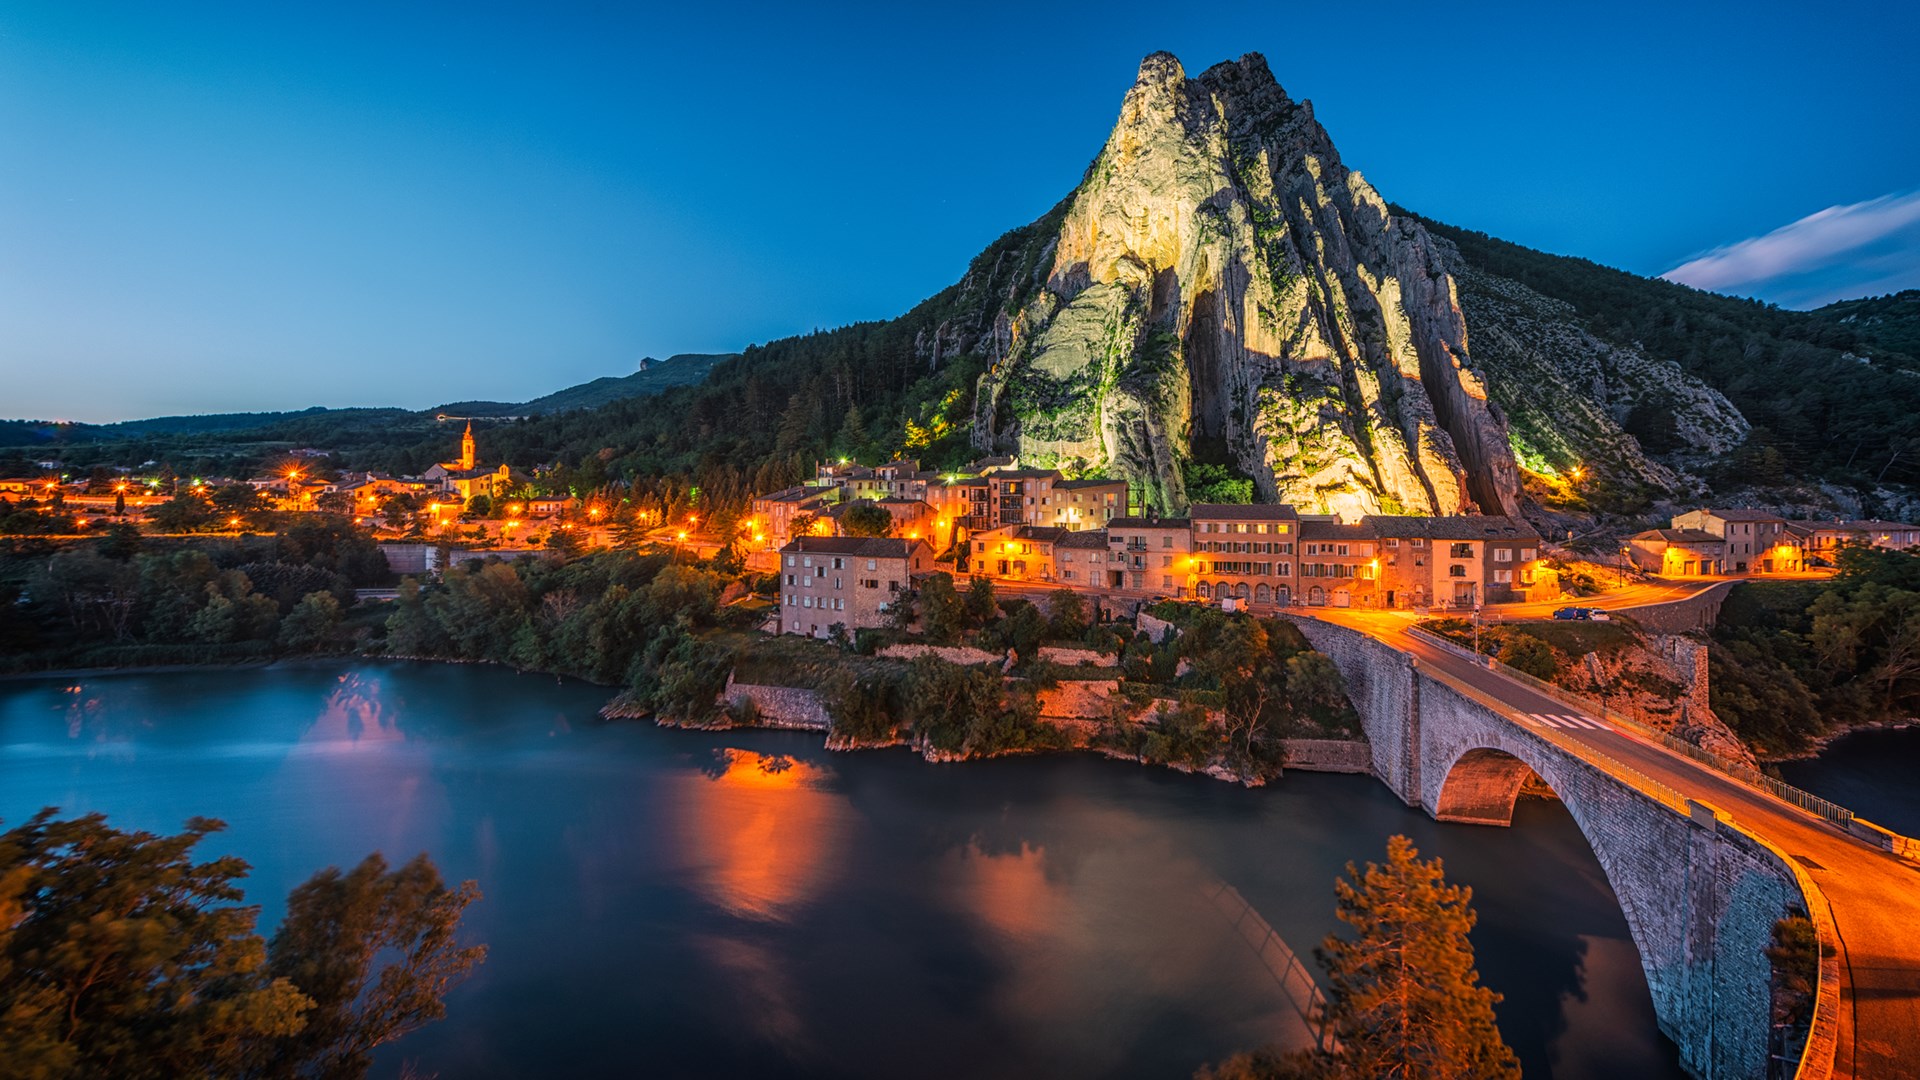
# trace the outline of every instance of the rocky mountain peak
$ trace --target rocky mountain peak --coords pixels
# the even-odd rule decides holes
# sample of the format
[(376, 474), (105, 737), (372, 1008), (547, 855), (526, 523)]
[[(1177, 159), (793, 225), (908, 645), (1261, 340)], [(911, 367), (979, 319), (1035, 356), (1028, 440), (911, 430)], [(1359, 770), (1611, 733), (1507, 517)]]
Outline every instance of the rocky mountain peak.
[(1266, 499), (1334, 512), (1510, 512), (1517, 507), (1518, 480), (1503, 421), (1472, 370), (1451, 279), (1417, 222), (1397, 222), (1366, 182), (1344, 167), (1308, 105), (1291, 100), (1258, 54), (1219, 64), (1193, 79), (1170, 53), (1147, 56), (1103, 150), (1070, 200), (1056, 236), (1046, 286), (1012, 316), (1008, 350), (983, 382), (974, 438), (982, 447), (1015, 451), (1036, 464), (1127, 476), (1159, 510), (1180, 511), (1186, 502), (1181, 472), (1197, 446), (1222, 447)]

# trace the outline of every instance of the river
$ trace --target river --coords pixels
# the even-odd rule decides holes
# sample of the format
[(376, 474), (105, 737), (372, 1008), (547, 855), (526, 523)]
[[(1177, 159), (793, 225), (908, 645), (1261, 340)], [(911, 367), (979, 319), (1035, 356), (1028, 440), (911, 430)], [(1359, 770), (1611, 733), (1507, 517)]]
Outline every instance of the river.
[[(596, 720), (605, 689), (479, 666), (347, 662), (248, 669), (0, 682), (0, 819), (13, 824), (43, 805), (105, 813), (120, 827), (175, 831), (193, 814), (230, 822), (200, 853), (237, 853), (254, 865), (247, 892), (270, 929), (289, 890), (322, 865), (350, 865), (375, 849), (396, 862), (426, 850), (452, 880), (476, 878), (485, 897), (468, 912), (465, 933), (490, 945), (490, 959), (448, 998), (449, 1017), (382, 1051), (375, 1074), (395, 1075), (404, 1059), (440, 1076), (1187, 1077), (1198, 1064), (1303, 1030), (1272, 959), (1246, 944), (1261, 920), (1304, 958), (1334, 928), (1332, 882), (1348, 860), (1381, 859), (1387, 836), (1403, 832), (1473, 890), (1482, 980), (1505, 996), (1498, 1021), (1531, 1078), (1680, 1077), (1673, 1046), (1659, 1032), (1625, 921), (1592, 853), (1559, 803), (1523, 803), (1511, 829), (1436, 824), (1366, 778), (1293, 773), (1264, 791), (1076, 754), (931, 766), (904, 750), (830, 754), (815, 735), (778, 732), (700, 733)], [(1258, 915), (1234, 925), (1235, 895)]]
[(1780, 763), (1782, 779), (1849, 809), (1861, 818), (1908, 836), (1920, 836), (1920, 785), (1914, 782), (1920, 774), (1920, 728), (1864, 729), (1847, 734), (1824, 748), (1819, 757)]

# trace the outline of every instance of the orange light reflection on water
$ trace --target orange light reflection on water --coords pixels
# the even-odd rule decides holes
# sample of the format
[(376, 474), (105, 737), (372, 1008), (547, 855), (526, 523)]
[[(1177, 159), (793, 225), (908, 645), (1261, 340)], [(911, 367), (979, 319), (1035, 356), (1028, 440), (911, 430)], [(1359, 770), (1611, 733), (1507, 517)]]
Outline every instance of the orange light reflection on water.
[(706, 899), (739, 918), (783, 922), (791, 910), (812, 900), (829, 878), (829, 864), (840, 852), (847, 823), (841, 797), (825, 789), (826, 769), (782, 756), (732, 749), (717, 752), (714, 770), (681, 778), (674, 793), (681, 857)]

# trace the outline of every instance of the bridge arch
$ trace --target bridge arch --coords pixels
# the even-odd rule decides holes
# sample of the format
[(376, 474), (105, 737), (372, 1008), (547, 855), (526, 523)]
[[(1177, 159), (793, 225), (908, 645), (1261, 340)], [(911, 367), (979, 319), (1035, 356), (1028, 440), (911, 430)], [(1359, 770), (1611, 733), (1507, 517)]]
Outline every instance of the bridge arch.
[(1508, 826), (1520, 793), (1529, 779), (1539, 779), (1538, 773), (1523, 760), (1504, 749), (1481, 747), (1463, 752), (1450, 766), (1441, 785), (1434, 812), (1437, 821)]

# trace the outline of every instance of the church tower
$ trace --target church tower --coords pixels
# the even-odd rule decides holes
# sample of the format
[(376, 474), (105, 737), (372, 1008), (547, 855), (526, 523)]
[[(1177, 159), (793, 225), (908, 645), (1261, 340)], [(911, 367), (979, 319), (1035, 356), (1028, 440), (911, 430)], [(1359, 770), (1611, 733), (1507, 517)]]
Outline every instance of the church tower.
[(471, 424), (469, 420), (462, 441), (460, 465), (462, 471), (471, 470), (476, 467), (476, 447)]

